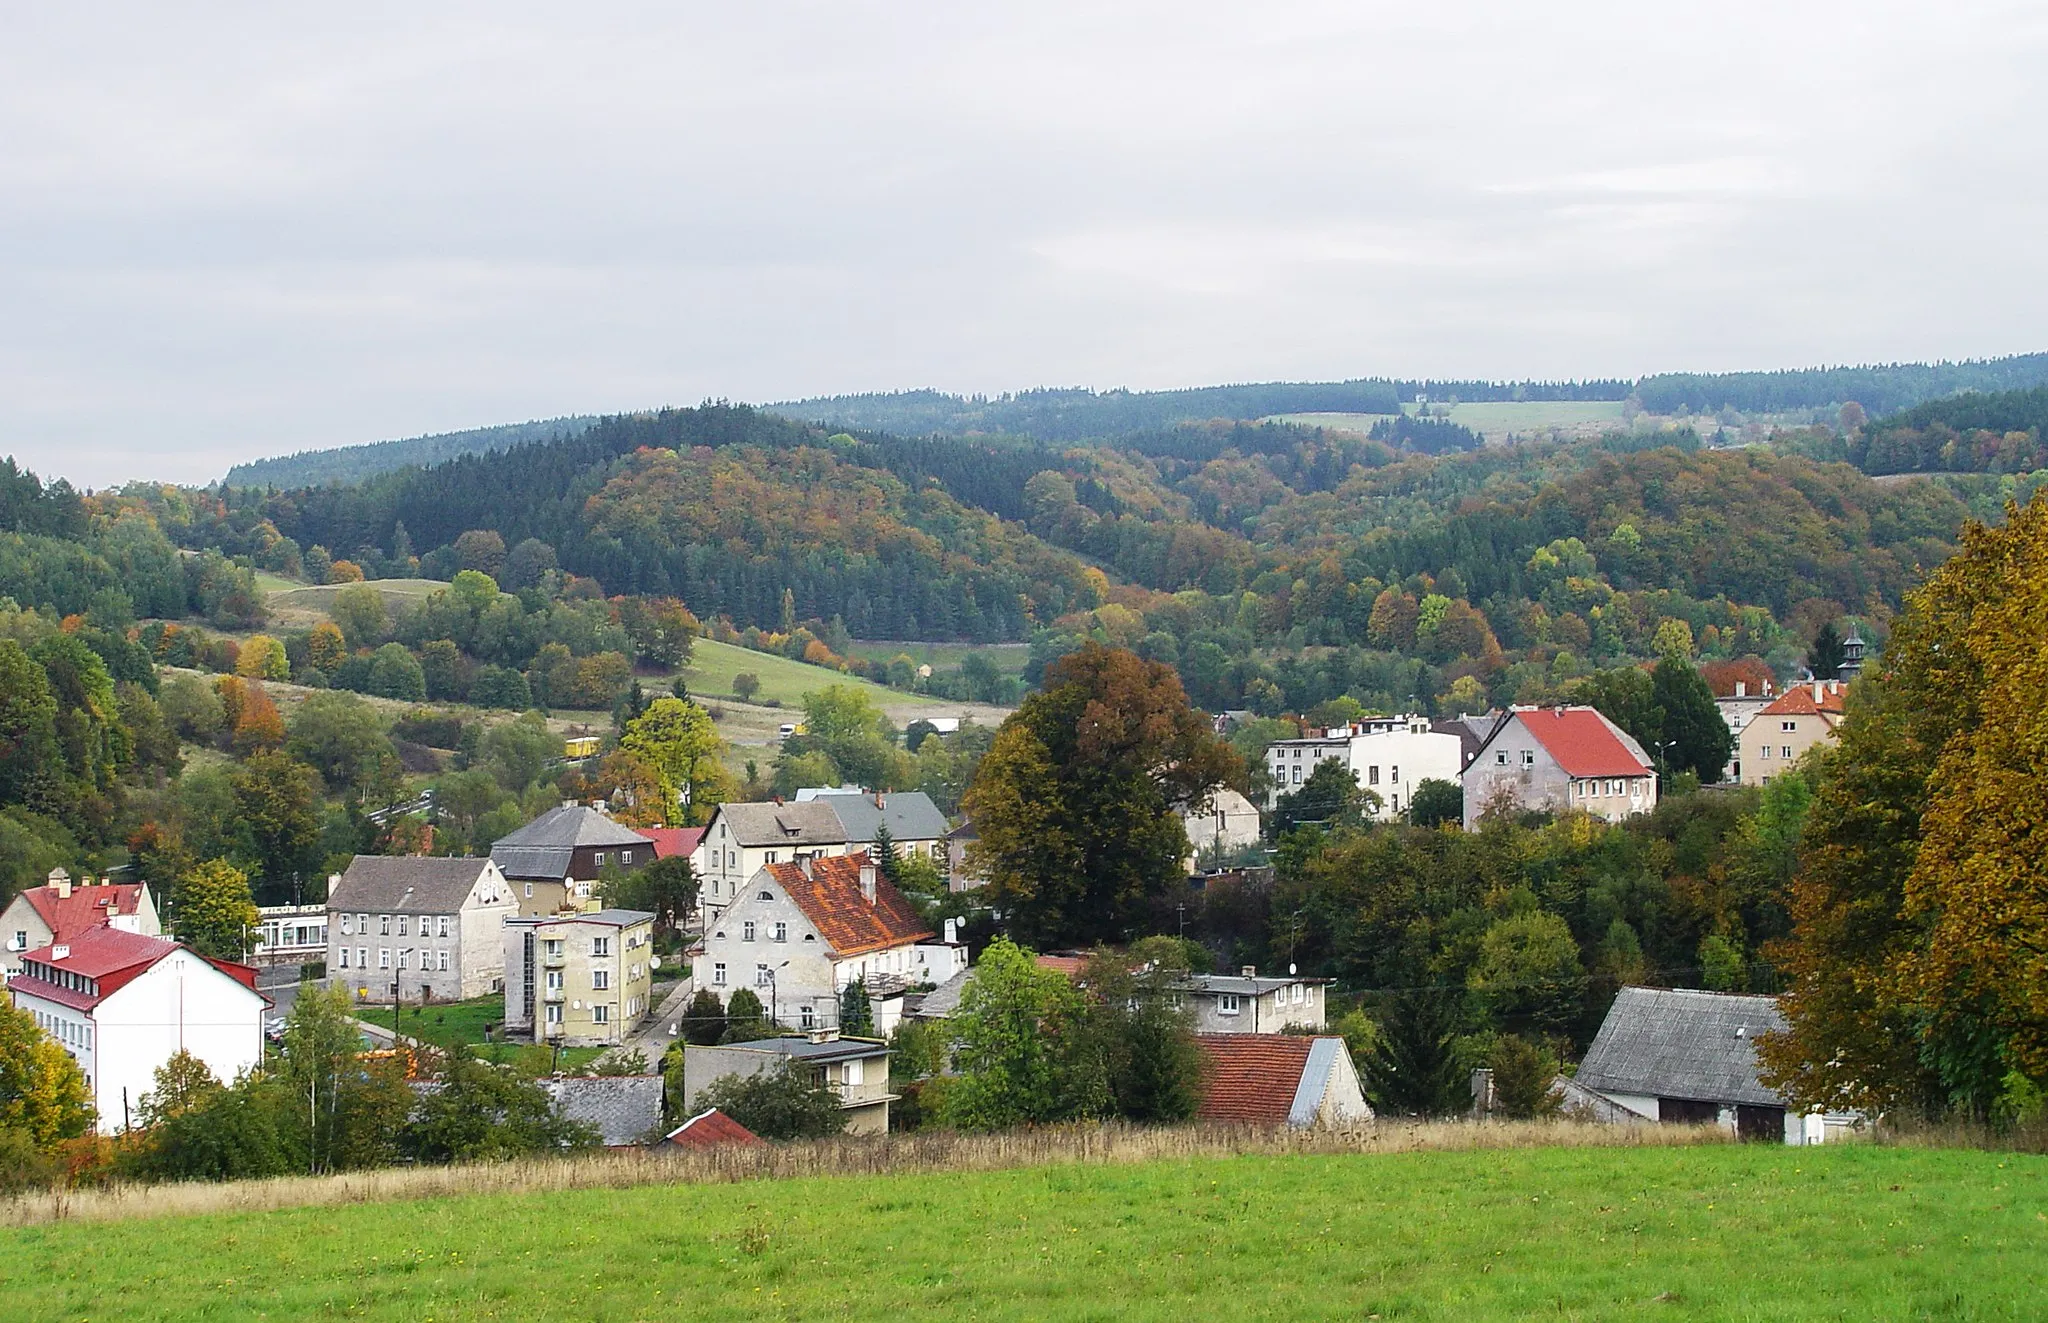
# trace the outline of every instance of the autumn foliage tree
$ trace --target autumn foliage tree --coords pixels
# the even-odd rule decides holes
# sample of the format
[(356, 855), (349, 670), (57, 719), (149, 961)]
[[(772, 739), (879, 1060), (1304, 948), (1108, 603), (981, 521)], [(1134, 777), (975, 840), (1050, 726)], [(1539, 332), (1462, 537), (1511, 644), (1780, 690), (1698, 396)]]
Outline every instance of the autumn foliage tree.
[(1821, 755), (1800, 870), (1792, 886), (1793, 936), (1777, 954), (1793, 981), (1785, 1002), (1789, 1030), (1760, 1044), (1766, 1075), (1802, 1102), (1999, 1116), (2038, 1096), (2048, 1077), (2048, 827), (2048, 601), (2048, 496), (2039, 495), (2024, 509), (2008, 505), (2005, 527), (1968, 526), (1961, 550), (1912, 595), (1894, 623), (1881, 668), (1853, 687), (1839, 744)]
[(1092, 643), (1048, 666), (1042, 688), (1004, 722), (980, 768), (965, 805), (980, 832), (970, 865), (989, 879), (990, 897), (1018, 938), (1053, 945), (1086, 945), (1124, 938), (1147, 903), (1178, 877), (1189, 845), (1175, 808), (1242, 774), (1241, 760), (1212, 734), (1207, 720), (1190, 706), (1173, 668)]

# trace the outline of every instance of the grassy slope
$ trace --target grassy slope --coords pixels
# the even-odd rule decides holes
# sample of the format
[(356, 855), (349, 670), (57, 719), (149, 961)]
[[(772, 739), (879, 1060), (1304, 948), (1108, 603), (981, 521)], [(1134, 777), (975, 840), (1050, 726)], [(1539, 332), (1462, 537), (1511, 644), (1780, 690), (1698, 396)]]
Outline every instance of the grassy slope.
[(914, 662), (932, 665), (935, 670), (957, 667), (969, 654), (980, 653), (994, 663), (999, 673), (1021, 674), (1029, 660), (1029, 645), (1019, 643), (984, 645), (950, 642), (857, 641), (851, 651), (859, 657), (886, 662), (900, 655), (908, 655)]
[(864, 691), (880, 706), (920, 698), (857, 677), (777, 656), (700, 638), (693, 647), (692, 664), (683, 672), (693, 694), (731, 696), (733, 676), (750, 671), (761, 683), (754, 701), (774, 699), (787, 706), (799, 706), (804, 695), (832, 684), (844, 684)]
[(1647, 1318), (1741, 1320), (2037, 1317), (2048, 1250), (2048, 1162), (1968, 1151), (1752, 1147), (1632, 1150), (1550, 1149), (1332, 1157), (1269, 1157), (672, 1187), (657, 1194), (594, 1190), (12, 1230), (0, 1234), (10, 1319), (98, 1318), (641, 1319), (1367, 1319)]
[[(424, 1009), (408, 1001), (402, 1017), (403, 1034), (445, 1048), (468, 1044), (484, 1059), (515, 1065), (534, 1075), (544, 1073), (557, 1064), (550, 1046), (485, 1041), (485, 1027), (504, 1023), (504, 995), (496, 994), (487, 997), (459, 1002), (435, 1004)], [(602, 1055), (606, 1049), (594, 1047), (563, 1048), (558, 1062), (562, 1069), (578, 1069)], [(365, 1005), (356, 1011), (358, 1019), (387, 1028), (393, 1024), (390, 1006)]]

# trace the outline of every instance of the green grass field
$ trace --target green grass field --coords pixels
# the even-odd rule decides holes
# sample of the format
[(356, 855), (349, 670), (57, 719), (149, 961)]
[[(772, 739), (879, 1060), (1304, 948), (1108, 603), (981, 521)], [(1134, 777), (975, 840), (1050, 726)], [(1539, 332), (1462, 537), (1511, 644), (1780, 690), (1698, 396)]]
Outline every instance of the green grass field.
[[(1621, 401), (1506, 401), (1461, 403), (1451, 407), (1449, 420), (1477, 431), (1493, 442), (1513, 433), (1522, 434), (1552, 428), (1584, 434), (1622, 425), (1623, 405)], [(1269, 420), (1364, 433), (1388, 415), (1343, 413), (1301, 413), (1276, 416)], [(1412, 404), (1404, 411), (1414, 413)]]
[(1720, 1147), (1668, 1149), (1531, 1149), (1340, 1156), (1247, 1157), (964, 1173), (851, 1176), (635, 1190), (586, 1190), (218, 1214), (94, 1225), (68, 1222), (0, 1232), (0, 1271), (10, 1320), (344, 1318), (380, 1320), (641, 1319), (1322, 1320), (1656, 1319), (1660, 1320), (2017, 1319), (2042, 1317), (2048, 1266), (2048, 1160), (1952, 1149)]
[(699, 639), (693, 647), (692, 663), (683, 673), (692, 694), (733, 696), (732, 677), (742, 672), (752, 672), (761, 683), (753, 701), (774, 700), (791, 707), (799, 706), (804, 695), (832, 684), (850, 685), (867, 693), (879, 704), (915, 697), (854, 676), (713, 640)]
[[(525, 1043), (486, 1042), (485, 1027), (503, 1023), (504, 1001), (502, 994), (460, 1002), (438, 1003), (424, 1007), (409, 1002), (402, 1012), (400, 1033), (444, 1049), (468, 1044), (484, 1059), (510, 1064), (529, 1074), (541, 1074), (559, 1065), (564, 1070), (578, 1069), (602, 1055), (605, 1049), (590, 1047), (563, 1048), (558, 1064), (551, 1048)], [(359, 1006), (356, 1018), (389, 1030), (394, 1024), (391, 1007)]]
[(900, 655), (908, 655), (915, 663), (931, 665), (936, 671), (957, 668), (967, 655), (978, 653), (984, 655), (1004, 674), (1021, 674), (1029, 660), (1028, 644), (1006, 644), (984, 645), (944, 642), (910, 642), (879, 640), (854, 642), (853, 654), (869, 660), (888, 661)]

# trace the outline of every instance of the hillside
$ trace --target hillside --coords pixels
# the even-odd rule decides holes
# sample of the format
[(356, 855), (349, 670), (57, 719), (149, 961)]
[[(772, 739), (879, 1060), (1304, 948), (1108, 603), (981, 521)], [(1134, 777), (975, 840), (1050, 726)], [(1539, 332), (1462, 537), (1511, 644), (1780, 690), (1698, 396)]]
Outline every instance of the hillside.
[(231, 468), (222, 480), (227, 486), (284, 488), (358, 482), (377, 474), (412, 466), (428, 466), (464, 455), (497, 452), (522, 444), (576, 435), (598, 421), (595, 417), (579, 416), (509, 424), (322, 450), (312, 450), (239, 464)]
[(1049, 1166), (1003, 1171), (869, 1175), (667, 1187), (623, 1205), (618, 1191), (591, 1189), (98, 1224), (64, 1223), (4, 1231), (11, 1316), (24, 1322), (82, 1318), (310, 1317), (336, 1313), (370, 1320), (560, 1318), (571, 1290), (578, 1318), (811, 1318), (1188, 1320), (1631, 1318), (2023, 1318), (2034, 1311), (2048, 1255), (2036, 1215), (2048, 1197), (2040, 1162), (1977, 1152), (1715, 1146), (1673, 1149), (1566, 1149), (1168, 1160), (1129, 1166)]

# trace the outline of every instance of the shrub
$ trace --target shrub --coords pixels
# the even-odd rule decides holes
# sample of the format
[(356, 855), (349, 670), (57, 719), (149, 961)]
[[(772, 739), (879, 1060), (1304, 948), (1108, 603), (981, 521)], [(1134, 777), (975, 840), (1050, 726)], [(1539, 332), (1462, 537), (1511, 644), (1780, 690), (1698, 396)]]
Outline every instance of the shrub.
[(782, 1140), (820, 1138), (842, 1132), (847, 1121), (837, 1092), (795, 1061), (786, 1061), (777, 1069), (750, 1076), (729, 1075), (716, 1080), (699, 1094), (694, 1106), (700, 1109), (716, 1107), (762, 1138)]

